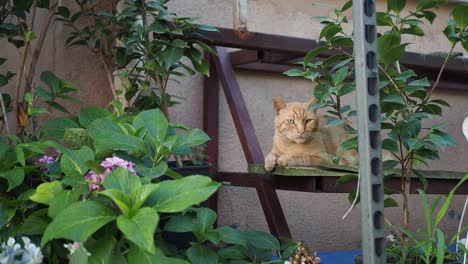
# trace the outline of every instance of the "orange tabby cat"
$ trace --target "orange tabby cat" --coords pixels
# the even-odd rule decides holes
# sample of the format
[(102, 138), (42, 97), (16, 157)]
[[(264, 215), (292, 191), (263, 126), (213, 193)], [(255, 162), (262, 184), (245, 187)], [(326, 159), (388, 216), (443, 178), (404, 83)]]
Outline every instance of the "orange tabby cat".
[[(321, 116), (316, 113), (316, 109), (309, 111), (307, 110), (310, 104), (315, 103), (315, 98), (306, 103), (293, 102), (286, 104), (280, 97), (274, 97), (273, 102), (275, 113), (275, 133), (271, 152), (266, 156), (265, 163), (265, 170), (272, 171), (276, 165), (285, 166), (314, 166), (322, 164), (331, 164), (333, 158), (344, 152), (337, 148), (341, 143), (350, 137), (341, 126), (326, 128), (326, 120)], [(339, 162), (343, 165), (357, 165), (358, 161), (357, 153), (354, 151), (346, 151)]]

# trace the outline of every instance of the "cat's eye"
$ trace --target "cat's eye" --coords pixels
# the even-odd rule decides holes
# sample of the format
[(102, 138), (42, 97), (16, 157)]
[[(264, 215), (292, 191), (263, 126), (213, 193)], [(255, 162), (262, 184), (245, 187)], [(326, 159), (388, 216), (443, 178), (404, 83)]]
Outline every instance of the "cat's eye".
[(288, 119), (290, 120), (287, 120), (289, 124), (293, 124), (296, 122), (292, 119)]

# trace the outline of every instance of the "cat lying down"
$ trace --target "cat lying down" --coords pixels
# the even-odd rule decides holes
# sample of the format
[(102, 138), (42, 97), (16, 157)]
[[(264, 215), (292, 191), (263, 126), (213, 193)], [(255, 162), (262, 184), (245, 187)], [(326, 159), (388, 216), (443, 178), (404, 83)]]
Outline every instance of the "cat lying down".
[(341, 165), (358, 166), (358, 153), (355, 151), (349, 151), (343, 152), (338, 146), (347, 139), (351, 137), (342, 126), (337, 126), (326, 128), (325, 126), (327, 122), (324, 117), (317, 114), (315, 109), (311, 111), (307, 110), (310, 104), (315, 103), (315, 98), (306, 103), (293, 102), (286, 104), (280, 97), (274, 97), (273, 102), (275, 113), (275, 132), (272, 149), (265, 159), (265, 170), (272, 171), (276, 165), (285, 166), (315, 166), (323, 164), (332, 164), (333, 158), (342, 154), (340, 161)]

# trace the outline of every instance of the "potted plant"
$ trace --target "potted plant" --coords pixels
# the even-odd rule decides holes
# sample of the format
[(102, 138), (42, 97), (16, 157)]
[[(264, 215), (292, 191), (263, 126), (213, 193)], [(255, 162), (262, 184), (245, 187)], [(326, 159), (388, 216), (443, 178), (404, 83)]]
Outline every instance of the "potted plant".
[[(112, 10), (98, 10), (95, 1), (76, 1), (81, 8), (75, 13), (71, 13), (66, 7), (62, 7), (60, 20), (72, 29), (67, 42), (67, 46), (83, 45), (87, 47), (99, 57), (106, 72), (108, 81), (114, 95), (113, 105), (122, 113), (137, 113), (142, 110), (159, 108), (170, 121), (168, 108), (178, 103), (168, 91), (168, 85), (170, 81), (178, 82), (175, 78), (182, 78), (187, 74), (209, 74), (209, 62), (203, 57), (203, 52), (215, 53), (214, 49), (194, 38), (198, 31), (215, 31), (216, 27), (194, 24), (195, 19), (188, 17), (180, 17), (168, 10), (167, 1), (150, 1), (133, 0), (129, 1), (114, 1)], [(175, 156), (175, 162), (170, 164), (172, 168), (179, 167), (187, 167), (178, 170), (182, 172), (186, 171), (203, 169), (207, 173), (208, 164), (194, 162), (193, 156), (197, 151), (183, 153)], [(79, 26), (80, 21), (90, 18), (92, 22)], [(121, 88), (116, 85), (114, 79), (115, 74), (121, 84)], [(182, 157), (190, 157), (183, 161)]]
[[(409, 225), (409, 215), (408, 198), (410, 194), (411, 176), (415, 174), (426, 187), (427, 181), (417, 168), (429, 161), (439, 158), (439, 149), (455, 145), (455, 140), (443, 130), (444, 124), (437, 124), (430, 127), (424, 127), (424, 121), (436, 116), (442, 116), (442, 107), (449, 107), (448, 103), (443, 100), (431, 98), (437, 88), (442, 74), (449, 60), (459, 55), (454, 52), (454, 48), (459, 43), (468, 51), (468, 35), (466, 19), (468, 12), (468, 5), (457, 5), (452, 12), (453, 17), (443, 32), (452, 44), (435, 82), (432, 86), (427, 78), (418, 77), (414, 71), (400, 64), (399, 60), (404, 56), (406, 48), (410, 43), (402, 43), (402, 35), (424, 36), (424, 32), (420, 25), (426, 22), (432, 23), (436, 17), (434, 10), (444, 5), (445, 1), (420, 0), (415, 9), (403, 14), (407, 1), (388, 1), (386, 12), (376, 12), (378, 29), (377, 48), (379, 67), (379, 88), (381, 101), (380, 116), (383, 137), (382, 148), (394, 158), (383, 163), (384, 170), (392, 173), (386, 173), (385, 178), (398, 177), (402, 180), (401, 190), (384, 188), (386, 194), (402, 193), (403, 228), (399, 238), (403, 239), (402, 244), (407, 245)], [(284, 73), (289, 76), (300, 76), (315, 82), (314, 96), (320, 103), (310, 105), (309, 109), (322, 108), (326, 109), (327, 126), (343, 126), (351, 134), (358, 133), (349, 122), (356, 114), (352, 107), (343, 104), (342, 97), (355, 91), (355, 83), (348, 78), (353, 75), (353, 55), (348, 48), (353, 46), (353, 36), (344, 30), (342, 25), (349, 22), (345, 11), (352, 7), (352, 1), (348, 1), (342, 7), (333, 10), (334, 17), (322, 19), (323, 28), (320, 34), (320, 39), (324, 39), (327, 45), (310, 51), (302, 61), (303, 70), (293, 69)], [(357, 150), (358, 143), (356, 136), (342, 143), (340, 147), (346, 150)], [(354, 208), (360, 195), (355, 191), (350, 193), (349, 198)], [(358, 175), (345, 175), (338, 183), (343, 183), (358, 179)], [(335, 54), (323, 60), (318, 60), (317, 56), (331, 49)], [(385, 207), (393, 207), (399, 205), (391, 198), (386, 198)], [(403, 246), (403, 256), (409, 253)]]

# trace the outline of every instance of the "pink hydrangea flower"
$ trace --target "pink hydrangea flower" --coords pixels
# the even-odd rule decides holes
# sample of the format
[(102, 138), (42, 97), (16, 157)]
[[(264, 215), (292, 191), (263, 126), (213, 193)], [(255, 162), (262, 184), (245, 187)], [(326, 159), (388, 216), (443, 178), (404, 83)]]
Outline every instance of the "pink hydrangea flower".
[(37, 160), (34, 164), (37, 165), (41, 165), (41, 166), (40, 170), (44, 172), (48, 170), (47, 165), (51, 163), (56, 162), (59, 158), (61, 154), (61, 152), (57, 150), (54, 154), (50, 156), (46, 155), (43, 156)]
[(104, 172), (100, 174), (93, 171), (89, 171), (85, 177), (86, 180), (90, 181), (89, 186), (90, 191), (92, 192), (96, 190), (100, 190), (101, 191), (105, 189), (101, 184), (106, 176), (112, 172), (115, 169), (119, 167), (125, 168), (137, 177), (137, 174), (134, 168), (135, 164), (129, 161), (124, 160), (116, 156), (115, 156), (104, 159), (100, 165), (104, 168)]

